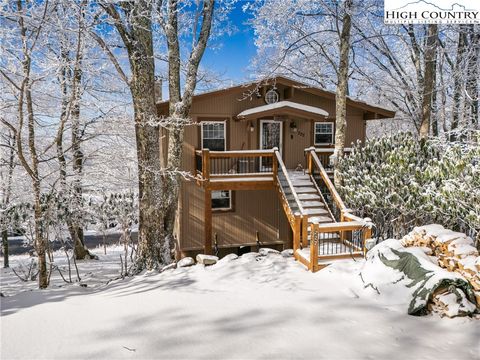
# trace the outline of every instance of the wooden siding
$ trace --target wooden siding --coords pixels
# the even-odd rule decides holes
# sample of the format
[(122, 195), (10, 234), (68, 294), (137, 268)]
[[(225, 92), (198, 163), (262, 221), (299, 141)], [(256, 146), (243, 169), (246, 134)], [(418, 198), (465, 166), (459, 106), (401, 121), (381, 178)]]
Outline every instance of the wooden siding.
[[(213, 234), (217, 234), (218, 246), (223, 247), (255, 244), (257, 231), (261, 244), (283, 242), (285, 248), (291, 247), (292, 234), (285, 215), (274, 190), (234, 191), (233, 211), (213, 212)], [(243, 110), (265, 104), (263, 98), (256, 98), (240, 100), (243, 96), (243, 88), (239, 93), (225, 92), (223, 96), (201, 97), (198, 101), (194, 99), (191, 111), (192, 118), (198, 122), (210, 120), (227, 120), (227, 150), (236, 150), (259, 149), (259, 121), (235, 120), (235, 116)], [(196, 185), (193, 180), (182, 184), (179, 208), (179, 220), (177, 230), (177, 236), (180, 241), (180, 251), (199, 250), (203, 248), (204, 220), (204, 190)], [(284, 119), (283, 130), (283, 144), (282, 155), (287, 168), (295, 168), (299, 164), (306, 166), (304, 149), (313, 145), (313, 119), (291, 118)], [(191, 125), (186, 128), (184, 142), (183, 169), (195, 172), (194, 153), (195, 149), (200, 149), (200, 125)], [(325, 99), (296, 88), (288, 100), (322, 108), (330, 114), (326, 121), (334, 121), (335, 113), (335, 100)], [(346, 136), (347, 146), (358, 139), (365, 140), (365, 123), (362, 110), (349, 107), (347, 111), (347, 132)], [(284, 85), (277, 85), (281, 101), (285, 94), (291, 94)], [(298, 131), (294, 134), (289, 127), (292, 120), (296, 123)], [(250, 132), (250, 124), (254, 125), (254, 131)]]

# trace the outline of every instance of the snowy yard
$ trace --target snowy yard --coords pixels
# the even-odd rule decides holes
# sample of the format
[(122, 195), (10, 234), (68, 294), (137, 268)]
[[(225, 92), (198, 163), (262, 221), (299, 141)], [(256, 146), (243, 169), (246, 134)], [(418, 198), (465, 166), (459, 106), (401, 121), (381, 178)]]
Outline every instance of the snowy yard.
[[(1, 269), (2, 292), (7, 296), (1, 298), (1, 358), (58, 358), (150, 358), (213, 359), (319, 358), (436, 359), (479, 359), (480, 321), (469, 318), (441, 318), (435, 315), (417, 317), (406, 315), (406, 303), (387, 303), (371, 289), (365, 289), (358, 274), (363, 261), (345, 260), (314, 274), (307, 272), (301, 264), (277, 254), (260, 257), (254, 252), (235, 259), (228, 257), (210, 267), (200, 265), (138, 276), (105, 284), (108, 279), (118, 275), (120, 267), (118, 256), (121, 248), (109, 248), (107, 257), (102, 255), (102, 250), (96, 250), (101, 260), (84, 262), (80, 267), (86, 287), (74, 286), (54, 286), (47, 290), (33, 290), (36, 284), (21, 283), (8, 269)], [(14, 256), (11, 261), (13, 267), (26, 257)], [(28, 285), (30, 290), (14, 294)], [(56, 277), (53, 285), (62, 285)]]

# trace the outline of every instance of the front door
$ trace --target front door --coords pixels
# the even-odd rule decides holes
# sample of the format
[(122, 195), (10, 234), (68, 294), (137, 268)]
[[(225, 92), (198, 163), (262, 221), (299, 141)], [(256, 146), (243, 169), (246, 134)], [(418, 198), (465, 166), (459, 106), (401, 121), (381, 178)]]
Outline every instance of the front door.
[[(281, 153), (282, 147), (282, 121), (274, 120), (260, 120), (260, 149), (271, 149), (277, 147)], [(272, 168), (272, 162), (271, 158), (260, 158), (260, 169), (264, 171)]]

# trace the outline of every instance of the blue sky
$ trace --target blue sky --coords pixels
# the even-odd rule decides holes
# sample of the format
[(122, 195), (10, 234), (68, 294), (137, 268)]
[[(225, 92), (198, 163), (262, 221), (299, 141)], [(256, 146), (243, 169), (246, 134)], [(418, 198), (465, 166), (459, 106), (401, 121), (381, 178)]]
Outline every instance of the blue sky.
[(202, 62), (202, 66), (206, 68), (214, 69), (224, 76), (221, 77), (231, 80), (235, 83), (241, 82), (245, 80), (249, 77), (249, 72), (247, 68), (250, 64), (251, 58), (255, 55), (256, 49), (254, 43), (254, 34), (253, 29), (244, 23), (252, 16), (242, 11), (243, 1), (238, 1), (235, 8), (229, 15), (231, 23), (238, 29), (232, 36), (225, 36), (220, 40), (221, 44), (221, 49), (206, 49)]

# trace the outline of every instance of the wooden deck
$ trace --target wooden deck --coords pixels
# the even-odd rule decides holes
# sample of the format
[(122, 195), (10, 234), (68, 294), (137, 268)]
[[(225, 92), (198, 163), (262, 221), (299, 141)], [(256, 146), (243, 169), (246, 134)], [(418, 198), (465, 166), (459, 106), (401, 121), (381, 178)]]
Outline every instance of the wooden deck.
[(371, 223), (350, 213), (335, 188), (318, 155), (318, 149), (310, 148), (305, 150), (308, 167), (306, 171), (295, 171), (286, 169), (278, 149), (266, 150), (231, 151), (210, 151), (206, 149), (196, 152), (197, 173), (198, 179), (197, 184), (205, 190), (205, 228), (204, 251), (208, 254), (212, 254), (212, 223), (211, 190), (268, 190), (275, 189), (278, 195), (284, 212), (292, 230), (294, 253), (296, 259), (312, 271), (316, 271), (335, 259), (341, 259), (353, 256), (362, 256), (365, 252), (365, 240), (371, 237)]

